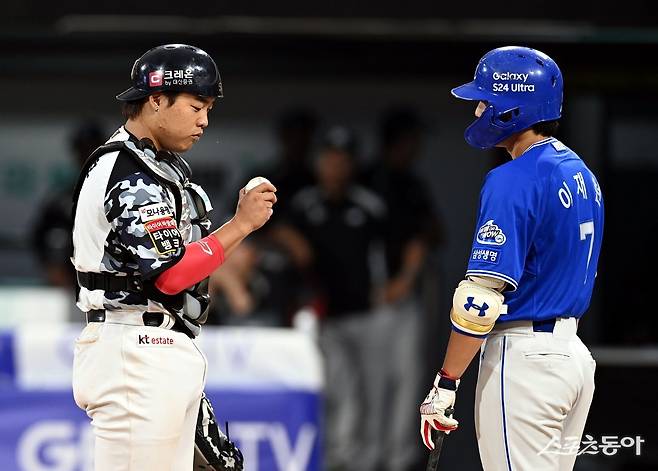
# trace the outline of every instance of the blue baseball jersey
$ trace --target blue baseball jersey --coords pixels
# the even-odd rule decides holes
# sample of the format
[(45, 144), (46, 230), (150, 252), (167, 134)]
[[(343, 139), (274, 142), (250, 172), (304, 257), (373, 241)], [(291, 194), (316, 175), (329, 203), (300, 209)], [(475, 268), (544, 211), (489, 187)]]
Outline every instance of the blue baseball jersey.
[(594, 175), (576, 153), (554, 138), (548, 138), (532, 145), (519, 157), (491, 171), (487, 176), (481, 192), (477, 227), (468, 265), (467, 275), (485, 275), (505, 281), (510, 287), (504, 294), (509, 313), (501, 315), (497, 322), (524, 320), (544, 320), (560, 317), (581, 317), (588, 308), (597, 272), (597, 266), (602, 240), (604, 217), (604, 205), (600, 187)]

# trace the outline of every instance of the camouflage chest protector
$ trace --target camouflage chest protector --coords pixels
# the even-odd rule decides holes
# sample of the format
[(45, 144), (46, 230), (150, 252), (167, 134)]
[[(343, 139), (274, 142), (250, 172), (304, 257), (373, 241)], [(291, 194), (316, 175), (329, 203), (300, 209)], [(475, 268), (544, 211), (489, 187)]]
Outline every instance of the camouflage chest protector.
[[(174, 198), (176, 221), (184, 243), (194, 242), (208, 235), (211, 224), (209, 217), (212, 206), (206, 193), (200, 186), (188, 181), (192, 171), (186, 161), (175, 153), (162, 151), (157, 152), (149, 139), (143, 139), (137, 143), (126, 141), (118, 141), (110, 142), (96, 149), (86, 161), (80, 173), (73, 195), (73, 214), (74, 218), (81, 189), (88, 173), (103, 155), (122, 150), (121, 155), (131, 158), (144, 173), (151, 177), (171, 193)], [(143, 280), (139, 273), (120, 275), (109, 273), (87, 273), (77, 272), (78, 285), (76, 292), (82, 286), (90, 290), (99, 289), (107, 291), (124, 291), (134, 293), (141, 293), (162, 304), (170, 311), (176, 314), (176, 322), (183, 331), (193, 338), (200, 333), (200, 326), (207, 320), (209, 301), (207, 278), (181, 293), (172, 296), (161, 293), (155, 287), (155, 280)]]

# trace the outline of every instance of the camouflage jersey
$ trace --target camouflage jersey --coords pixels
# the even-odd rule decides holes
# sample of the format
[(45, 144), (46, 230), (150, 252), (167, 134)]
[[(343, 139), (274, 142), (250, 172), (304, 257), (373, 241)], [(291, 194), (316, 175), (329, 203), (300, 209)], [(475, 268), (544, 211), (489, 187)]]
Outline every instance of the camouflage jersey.
[[(157, 153), (121, 126), (107, 142), (125, 141), (126, 148), (101, 155), (89, 169), (81, 186), (74, 218), (73, 240), (74, 248), (73, 263), (77, 271), (141, 277), (145, 284), (152, 284), (159, 274), (179, 261), (184, 253), (185, 245), (207, 235), (210, 224), (207, 214), (212, 208), (204, 192), (197, 186), (188, 181), (185, 169), (188, 165), (179, 157), (170, 153)], [(140, 292), (91, 290), (81, 286), (77, 304), (83, 312), (100, 309), (130, 313), (162, 312), (182, 317), (190, 303), (187, 299), (158, 295), (153, 289)], [(135, 158), (136, 154), (151, 171), (147, 173)], [(198, 334), (198, 327), (185, 322), (194, 334)], [(205, 203), (205, 211), (199, 209), (199, 198)]]

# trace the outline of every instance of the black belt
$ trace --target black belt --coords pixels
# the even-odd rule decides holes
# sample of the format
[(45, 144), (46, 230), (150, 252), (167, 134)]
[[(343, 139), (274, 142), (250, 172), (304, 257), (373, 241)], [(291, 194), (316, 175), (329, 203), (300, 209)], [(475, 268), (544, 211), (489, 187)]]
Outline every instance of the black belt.
[(111, 292), (139, 292), (143, 291), (143, 283), (141, 277), (128, 275), (123, 276), (109, 273), (79, 272), (78, 270), (77, 275), (78, 284), (83, 287), (91, 291), (96, 290), (101, 290)]
[(533, 321), (533, 332), (544, 332), (553, 333), (556, 322), (556, 318), (552, 318), (554, 319), (550, 319), (539, 321)]
[[(164, 321), (164, 313), (156, 312), (146, 312), (142, 314), (142, 319), (145, 326), (151, 326), (158, 327), (162, 325)], [(105, 310), (91, 310), (86, 313), (87, 322), (105, 322), (106, 317)], [(178, 331), (175, 325), (170, 329)]]

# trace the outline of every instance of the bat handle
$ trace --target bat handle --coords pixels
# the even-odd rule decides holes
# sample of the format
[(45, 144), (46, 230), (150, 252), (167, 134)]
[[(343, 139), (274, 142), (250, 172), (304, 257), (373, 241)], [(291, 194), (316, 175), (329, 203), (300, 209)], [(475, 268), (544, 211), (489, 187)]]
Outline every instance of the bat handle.
[[(427, 464), (426, 471), (436, 471), (438, 467), (438, 464), (442, 448), (443, 440), (447, 434), (445, 432), (441, 431), (432, 430), (431, 434), (433, 439), (434, 449), (430, 453)], [(454, 412), (454, 408), (447, 408), (444, 414), (447, 417), (451, 417)]]
[[(442, 442), (442, 440), (446, 434), (445, 431), (432, 430), (432, 434), (434, 438), (433, 442), (435, 446), (434, 448), (435, 450), (438, 448), (440, 454), (440, 449)], [(445, 410), (444, 415), (449, 418), (454, 414), (454, 408), (450, 407)]]

